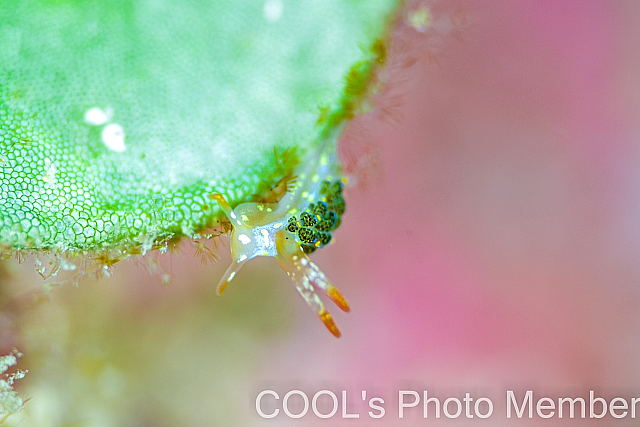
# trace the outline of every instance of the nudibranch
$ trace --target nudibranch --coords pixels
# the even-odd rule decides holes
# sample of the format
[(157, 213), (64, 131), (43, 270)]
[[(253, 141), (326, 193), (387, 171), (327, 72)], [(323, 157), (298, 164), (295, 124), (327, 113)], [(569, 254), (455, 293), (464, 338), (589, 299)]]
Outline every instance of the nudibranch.
[(340, 331), (315, 290), (322, 291), (340, 308), (346, 312), (350, 310), (348, 302), (314, 262), (307, 255), (331, 242), (333, 232), (340, 224), (345, 205), (342, 194), (343, 180), (336, 168), (335, 150), (331, 150), (332, 143), (326, 140), (322, 147), (311, 151), (295, 171), (295, 185), (292, 180), (284, 184), (289, 188), (278, 202), (248, 202), (240, 204), (233, 209), (222, 194), (211, 194), (211, 198), (216, 200), (232, 225), (230, 244), (233, 261), (218, 285), (217, 292), (219, 296), (246, 262), (257, 256), (271, 256), (276, 258), (281, 268), (287, 273), (306, 302), (334, 336), (340, 337)]

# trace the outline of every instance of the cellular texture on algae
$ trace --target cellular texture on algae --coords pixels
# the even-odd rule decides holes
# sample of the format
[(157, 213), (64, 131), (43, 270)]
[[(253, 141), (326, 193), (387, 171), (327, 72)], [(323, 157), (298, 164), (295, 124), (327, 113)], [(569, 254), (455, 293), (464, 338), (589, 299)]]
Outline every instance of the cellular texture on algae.
[(283, 2), (237, 1), (73, 1), (11, 0), (0, 3), (0, 248), (4, 254), (33, 251), (82, 256), (92, 254), (115, 260), (162, 247), (181, 237), (197, 238), (203, 231), (219, 225), (224, 216), (210, 194), (222, 193), (232, 206), (252, 200), (289, 171), (274, 154), (274, 146), (281, 154), (295, 147), (300, 160), (334, 134), (344, 120), (352, 117), (370, 68), (379, 60), (379, 47), (371, 49), (384, 31), (385, 21), (398, 2), (390, 0), (360, 2), (336, 0)]

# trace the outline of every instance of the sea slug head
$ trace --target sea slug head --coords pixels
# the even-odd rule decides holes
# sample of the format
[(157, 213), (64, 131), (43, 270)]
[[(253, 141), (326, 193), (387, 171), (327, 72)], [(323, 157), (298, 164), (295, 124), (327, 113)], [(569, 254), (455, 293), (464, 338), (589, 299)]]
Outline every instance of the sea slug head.
[(331, 242), (331, 233), (339, 224), (339, 217), (344, 211), (344, 202), (341, 195), (341, 186), (339, 182), (330, 186), (328, 182), (320, 188), (319, 199), (316, 204), (308, 204), (304, 210), (300, 211), (292, 205), (290, 194), (277, 203), (258, 203), (252, 202), (242, 203), (233, 210), (222, 194), (214, 194), (210, 197), (216, 200), (233, 227), (230, 238), (231, 252), (233, 260), (220, 282), (216, 293), (221, 294), (243, 265), (249, 260), (257, 256), (273, 256), (294, 283), (300, 294), (332, 334), (338, 338), (341, 334), (315, 290), (322, 290), (342, 310), (349, 311), (349, 304), (318, 267), (306, 255)]
[(251, 202), (241, 204), (232, 210), (225, 198), (220, 194), (214, 194), (210, 196), (217, 201), (233, 227), (230, 238), (231, 253), (233, 261), (220, 282), (217, 289), (218, 296), (222, 293), (228, 284), (247, 261), (257, 256), (276, 256), (275, 233), (286, 224), (275, 219), (274, 204), (255, 203)]

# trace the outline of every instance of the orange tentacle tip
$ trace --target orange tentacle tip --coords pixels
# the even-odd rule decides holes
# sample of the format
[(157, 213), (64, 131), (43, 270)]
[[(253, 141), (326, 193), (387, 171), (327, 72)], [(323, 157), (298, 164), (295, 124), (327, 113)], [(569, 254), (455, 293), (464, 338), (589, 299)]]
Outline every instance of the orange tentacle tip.
[[(271, 256), (276, 258), (282, 269), (286, 272), (305, 301), (332, 334), (336, 337), (342, 336), (333, 319), (324, 306), (316, 291), (322, 291), (341, 309), (347, 313), (350, 309), (348, 302), (317, 266), (306, 255), (328, 244), (332, 238), (331, 233), (339, 226), (345, 206), (342, 196), (342, 180), (338, 177), (323, 181), (311, 167), (298, 172), (296, 181), (292, 172), (287, 172), (277, 198), (267, 198), (259, 203), (253, 202), (242, 203), (233, 209), (221, 193), (211, 194), (210, 198), (217, 201), (221, 210), (228, 218), (232, 227), (230, 238), (231, 254), (234, 260), (218, 284), (217, 291), (219, 296), (246, 262), (256, 256)], [(318, 162), (323, 165), (327, 164), (326, 156)], [(328, 177), (325, 169), (323, 176)]]
[(332, 285), (330, 285), (327, 293), (330, 299), (341, 309), (346, 312), (350, 312), (350, 307), (348, 301), (344, 297), (339, 291), (339, 290)]
[(335, 324), (335, 323), (332, 317), (329, 312), (325, 310), (324, 312), (321, 312), (319, 316), (321, 320), (326, 327), (336, 338), (340, 338), (341, 337), (341, 333)]

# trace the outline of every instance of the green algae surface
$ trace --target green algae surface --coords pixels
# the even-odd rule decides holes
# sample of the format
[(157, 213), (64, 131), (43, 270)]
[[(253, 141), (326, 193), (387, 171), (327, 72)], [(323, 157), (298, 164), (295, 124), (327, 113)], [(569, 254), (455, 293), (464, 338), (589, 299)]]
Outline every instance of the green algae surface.
[(354, 80), (367, 81), (369, 70), (358, 72), (364, 63), (380, 61), (379, 46), (385, 25), (397, 2), (393, 0), (212, 1), (190, 0), (171, 2), (160, 0), (102, 1), (9, 0), (0, 3), (0, 251), (7, 255), (16, 251), (47, 251), (57, 254), (119, 253), (124, 256), (162, 246), (175, 237), (195, 237), (221, 217), (218, 205), (208, 195), (221, 192), (234, 205), (251, 200), (284, 167), (274, 150), (303, 155), (353, 114)]

